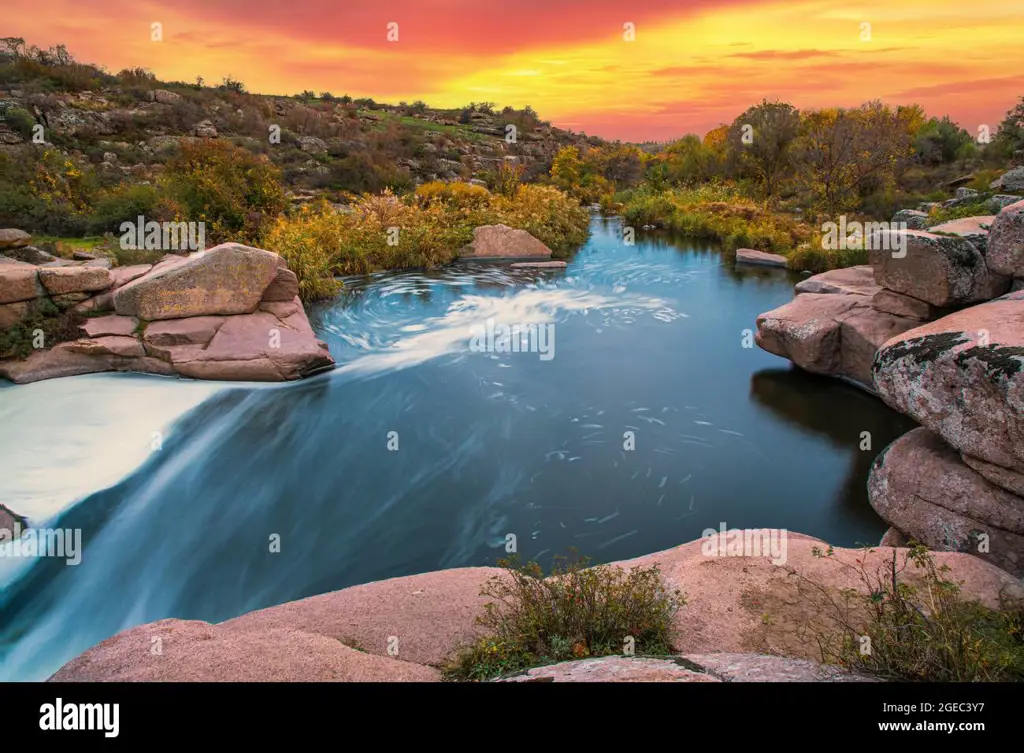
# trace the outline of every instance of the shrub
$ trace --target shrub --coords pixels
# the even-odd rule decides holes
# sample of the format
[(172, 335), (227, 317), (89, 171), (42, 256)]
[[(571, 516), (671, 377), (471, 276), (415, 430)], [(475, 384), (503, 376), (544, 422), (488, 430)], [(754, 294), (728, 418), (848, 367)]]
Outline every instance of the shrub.
[(25, 359), (36, 349), (37, 335), (42, 332), (42, 343), (46, 348), (60, 342), (77, 339), (79, 326), (85, 317), (71, 308), (63, 309), (54, 304), (50, 299), (43, 298), (31, 302), (29, 314), (22, 322), (5, 330), (0, 330), (0, 359), (11, 358)]
[(457, 209), (472, 210), (481, 210), (488, 206), (492, 198), (490, 192), (482, 186), (458, 181), (432, 181), (420, 185), (415, 190), (414, 195), (419, 205), (423, 207), (439, 204)]
[(498, 222), (527, 231), (551, 248), (555, 257), (566, 257), (586, 241), (589, 229), (589, 212), (574, 200), (554, 187), (529, 184), (521, 184), (513, 198), (496, 196), (492, 204)]
[(484, 606), (484, 613), (476, 620), (488, 633), (459, 652), (444, 671), (448, 679), (481, 680), (558, 661), (621, 654), (627, 638), (632, 637), (636, 654), (671, 654), (670, 628), (673, 614), (686, 603), (679, 591), (667, 592), (662, 582), (658, 567), (625, 569), (609, 566), (587, 567), (588, 559), (571, 556), (557, 559), (547, 579), (536, 562), (519, 565), (515, 560), (499, 562), (507, 574), (490, 578), (480, 594), (495, 599)]
[(157, 219), (156, 214), (159, 198), (159, 194), (156, 188), (150, 185), (139, 184), (135, 185), (122, 184), (109, 191), (102, 193), (93, 207), (90, 220), (90, 231), (95, 234), (102, 234), (106, 232), (118, 232), (121, 224), (126, 221), (135, 222), (138, 215), (150, 219)]
[(201, 140), (194, 143), (181, 143), (181, 153), (169, 161), (164, 174), (163, 187), (179, 208), (176, 221), (206, 222), (206, 237), (214, 243), (230, 240), (252, 243), (257, 242), (265, 226), (273, 221), (284, 208), (285, 200), (279, 169), (263, 156), (258, 156), (224, 141), (214, 140)]
[[(900, 558), (895, 550), (887, 567), (870, 573), (862, 563), (855, 569), (867, 593), (851, 590), (836, 594), (819, 585), (815, 604), (832, 630), (817, 637), (823, 660), (889, 680), (939, 682), (1024, 681), (1024, 603), (1003, 596), (1000, 609), (992, 609), (962, 596), (959, 584), (947, 578), (948, 566), (937, 567), (925, 546), (914, 545)], [(920, 574), (915, 584), (906, 577), (906, 569), (912, 566)], [(815, 556), (832, 556), (831, 552), (816, 551)]]

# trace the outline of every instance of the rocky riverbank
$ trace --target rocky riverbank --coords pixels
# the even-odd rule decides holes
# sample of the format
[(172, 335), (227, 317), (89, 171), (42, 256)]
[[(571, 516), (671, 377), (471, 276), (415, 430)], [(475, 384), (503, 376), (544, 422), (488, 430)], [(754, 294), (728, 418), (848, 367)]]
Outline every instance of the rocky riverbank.
[[(478, 634), (476, 620), (488, 599), (479, 593), (487, 580), (504, 570), (480, 567), (445, 570), (365, 584), (249, 613), (219, 624), (170, 619), (130, 628), (86, 651), (56, 672), (51, 681), (437, 681), (449, 657)], [(665, 587), (682, 591), (688, 603), (674, 615), (671, 631), (676, 659), (610, 657), (559, 664), (526, 672), (512, 680), (784, 681), (791, 680), (841, 681), (863, 679), (817, 663), (817, 645), (803, 634), (820, 617), (804, 589), (811, 583), (834, 589), (850, 588), (866, 594), (856, 568), (884, 566), (895, 551), (884, 546), (870, 551), (837, 548), (831, 557), (819, 556), (826, 543), (800, 534), (777, 532), (788, 536), (787, 562), (775, 565), (768, 556), (708, 557), (702, 540), (616, 564), (625, 568), (659, 566)], [(936, 553), (936, 565), (948, 565), (951, 579), (962, 582), (964, 593), (990, 607), (998, 606), (1000, 595), (1024, 595), (1020, 583), (1000, 569), (963, 553)]]
[[(16, 383), (106, 371), (128, 371), (211, 380), (278, 381), (298, 379), (334, 366), (326, 344), (316, 338), (300, 301), (296, 276), (278, 254), (229, 242), (188, 256), (168, 254), (156, 264), (112, 268), (87, 261), (75, 264), (61, 260), (35, 264), (0, 255), (0, 333), (21, 332), (23, 353), (0, 361), (0, 375)], [(27, 249), (27, 235), (10, 239), (9, 255)], [(58, 322), (50, 331), (42, 327)]]
[(923, 230), (890, 230), (885, 243), (876, 235), (870, 251), (871, 265), (826, 273), (798, 283), (794, 301), (758, 317), (756, 341), (764, 349), (787, 358), (808, 371), (850, 379), (878, 394), (887, 404), (923, 425), (887, 447), (876, 459), (869, 482), (870, 503), (893, 528), (885, 537), (887, 544), (913, 539), (940, 551), (967, 552), (995, 564), (1020, 578), (1024, 572), (1024, 201), (1016, 201), (990, 217), (967, 218)]

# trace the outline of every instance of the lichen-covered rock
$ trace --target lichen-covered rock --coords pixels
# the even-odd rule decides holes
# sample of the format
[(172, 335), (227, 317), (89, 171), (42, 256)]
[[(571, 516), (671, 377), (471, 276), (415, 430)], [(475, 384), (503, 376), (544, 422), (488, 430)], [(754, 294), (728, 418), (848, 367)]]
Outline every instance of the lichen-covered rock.
[(986, 251), (990, 226), (995, 219), (995, 215), (986, 215), (984, 216), (975, 216), (957, 219), (936, 225), (929, 228), (928, 232), (940, 235), (944, 234), (962, 237), (969, 241), (984, 255)]
[(903, 223), (908, 229), (917, 230), (921, 230), (925, 229), (928, 217), (928, 213), (923, 211), (908, 209), (904, 209), (896, 212), (891, 219), (891, 223), (899, 225)]
[(984, 254), (969, 241), (964, 238), (911, 230), (887, 230), (872, 234), (869, 239), (869, 259), (874, 270), (876, 282), (882, 287), (941, 307), (967, 304), (991, 299), (1010, 290), (1010, 280), (990, 271), (986, 263)]
[(991, 189), (1017, 192), (1024, 191), (1024, 167), (1016, 167), (1009, 170), (989, 185)]
[(868, 481), (870, 503), (880, 516), (909, 537), (940, 551), (955, 551), (973, 554), (1019, 577), (1024, 575), (1024, 499), (990, 483), (964, 463), (958, 453), (928, 429), (918, 428), (899, 438), (881, 453), (872, 466)]
[(995, 217), (989, 231), (989, 244), (986, 259), (988, 266), (994, 273), (1020, 278), (1024, 277), (1024, 199), (1006, 207)]
[(876, 355), (872, 370), (876, 391), (888, 404), (941, 436), (955, 449), (990, 463), (1024, 473), (1024, 295), (1023, 291), (1009, 294), (996, 300), (965, 309), (898, 335), (884, 344)]
[(199, 316), (245, 314), (256, 310), (266, 290), (277, 274), (279, 256), (272, 252), (228, 242), (178, 261), (172, 259), (158, 264), (148, 273), (118, 288), (114, 294), (115, 311), (120, 315), (137, 317), (148, 321)]

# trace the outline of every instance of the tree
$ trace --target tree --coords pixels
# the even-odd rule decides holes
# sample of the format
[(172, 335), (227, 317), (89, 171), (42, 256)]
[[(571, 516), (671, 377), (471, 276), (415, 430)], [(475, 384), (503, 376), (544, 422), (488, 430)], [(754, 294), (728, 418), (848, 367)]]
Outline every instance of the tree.
[(17, 59), (23, 56), (25, 51), (25, 39), (18, 37), (5, 37), (0, 39), (0, 43), (4, 48), (1, 54), (6, 57)]
[(911, 156), (913, 133), (909, 130), (912, 120), (876, 100), (854, 109), (831, 108), (807, 112), (803, 116), (800, 135), (794, 144), (795, 161), (800, 167), (799, 180), (815, 204), (832, 216), (853, 207), (862, 194), (894, 182), (898, 166)]
[(566, 191), (570, 191), (575, 187), (580, 185), (583, 171), (583, 163), (578, 149), (574, 146), (566, 146), (559, 150), (553, 160), (550, 174), (556, 186)]
[(704, 144), (696, 135), (689, 134), (670, 144), (659, 156), (659, 161), (664, 167), (664, 179), (674, 184), (691, 184), (708, 180), (713, 175), (715, 155), (712, 149)]
[(788, 173), (791, 165), (789, 148), (799, 133), (800, 119), (798, 111), (788, 103), (764, 101), (750, 108), (737, 118), (729, 128), (727, 135), (729, 150), (739, 171), (753, 176), (761, 183), (767, 196), (773, 197), (781, 179)]
[(935, 165), (951, 163), (963, 157), (968, 147), (973, 146), (973, 138), (967, 131), (961, 128), (947, 116), (940, 119), (933, 117), (925, 122), (916, 132), (914, 142), (914, 151), (917, 161), (926, 165)]
[(996, 133), (989, 147), (992, 156), (1000, 160), (1009, 160), (1021, 157), (1020, 153), (1024, 148), (1024, 97), (1021, 97), (1019, 102), (1007, 112)]

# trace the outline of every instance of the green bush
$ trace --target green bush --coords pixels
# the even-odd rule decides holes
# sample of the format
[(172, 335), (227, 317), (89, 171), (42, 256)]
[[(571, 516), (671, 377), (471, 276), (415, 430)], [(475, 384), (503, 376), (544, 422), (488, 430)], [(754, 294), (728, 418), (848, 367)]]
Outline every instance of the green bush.
[(445, 669), (445, 677), (456, 680), (483, 680), (553, 662), (623, 653), (629, 638), (636, 654), (669, 654), (673, 651), (670, 636), (673, 614), (686, 603), (679, 591), (666, 591), (658, 567), (625, 569), (611, 566), (587, 567), (588, 560), (571, 553), (569, 557), (557, 559), (550, 575), (545, 578), (539, 565), (533, 561), (521, 566), (515, 559), (498, 562), (507, 573), (490, 578), (480, 594), (495, 599), (484, 606), (484, 614), (476, 618), (487, 634), (459, 651)]
[[(11, 358), (25, 359), (37, 349), (36, 345), (41, 343), (44, 348), (48, 348), (60, 342), (77, 339), (80, 324), (85, 317), (71, 308), (62, 309), (46, 298), (30, 302), (29, 314), (22, 322), (5, 330), (0, 330), (0, 359)], [(37, 338), (41, 333), (42, 339)]]
[[(958, 584), (947, 577), (948, 566), (937, 567), (925, 546), (912, 545), (901, 559), (895, 550), (887, 567), (869, 573), (859, 558), (856, 570), (864, 590), (835, 593), (821, 586), (817, 592), (817, 608), (831, 629), (817, 637), (823, 660), (888, 680), (938, 682), (1024, 681), (1024, 603), (1004, 596), (998, 610), (964, 598)], [(905, 573), (910, 566), (920, 574), (913, 584)], [(831, 552), (816, 551), (816, 556), (832, 556)]]

